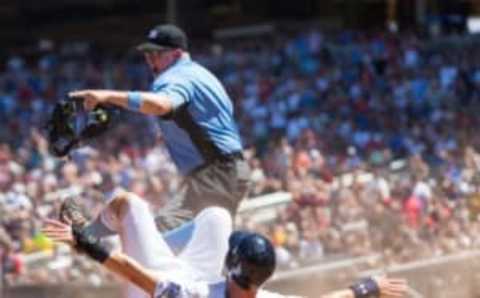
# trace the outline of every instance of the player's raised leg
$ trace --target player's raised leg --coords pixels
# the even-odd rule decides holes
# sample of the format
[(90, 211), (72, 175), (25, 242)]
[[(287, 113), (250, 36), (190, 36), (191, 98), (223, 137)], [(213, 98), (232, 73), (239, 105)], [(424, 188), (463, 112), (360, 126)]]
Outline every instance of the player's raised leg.
[[(109, 229), (117, 232), (120, 237), (123, 252), (153, 271), (168, 272), (169, 276), (175, 279), (188, 280), (193, 274), (187, 267), (185, 263), (176, 257), (157, 229), (155, 223), (153, 215), (147, 202), (133, 193), (123, 192), (116, 195), (101, 213), (100, 217)], [(142, 290), (131, 284), (127, 284), (125, 291), (126, 297), (131, 298), (145, 298), (147, 297)]]
[[(162, 250), (166, 245), (169, 252), (176, 251), (180, 266), (189, 266), (188, 270), (192, 274), (186, 278), (214, 282), (221, 279), (225, 256), (228, 249), (228, 238), (232, 231), (232, 219), (230, 214), (226, 209), (218, 207), (210, 207), (203, 210), (192, 220), (173, 230), (161, 235), (156, 228), (153, 217), (146, 202), (134, 194), (129, 194), (125, 198), (115, 199), (103, 214), (104, 220), (113, 228), (117, 229), (122, 239), (122, 246), (125, 253), (131, 256), (145, 266), (153, 270), (164, 270), (164, 265), (156, 259), (157, 252), (150, 246), (157, 246)], [(110, 220), (119, 217), (117, 203), (128, 204), (128, 211), (121, 221)], [(138, 247), (138, 243), (147, 242), (146, 246)], [(153, 238), (161, 238), (156, 240)]]
[(232, 218), (230, 214), (226, 209), (219, 207), (208, 207), (199, 213), (192, 221), (169, 233), (169, 237), (174, 239), (179, 237), (175, 235), (186, 236), (185, 232), (182, 233), (182, 229), (190, 227), (190, 236), (183, 249), (179, 252), (178, 257), (183, 261), (189, 264), (195, 272), (197, 279), (210, 282), (216, 282), (222, 279), (222, 271), (226, 254), (228, 250), (228, 239), (232, 231)]

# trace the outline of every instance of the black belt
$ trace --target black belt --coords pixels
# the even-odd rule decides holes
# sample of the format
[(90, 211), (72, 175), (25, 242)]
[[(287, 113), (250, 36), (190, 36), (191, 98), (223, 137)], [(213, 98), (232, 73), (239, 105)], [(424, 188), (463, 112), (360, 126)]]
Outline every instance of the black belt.
[(197, 167), (190, 171), (186, 176), (191, 175), (207, 167), (212, 164), (216, 163), (217, 162), (230, 162), (240, 160), (245, 160), (243, 153), (240, 151), (236, 151), (238, 152), (234, 152), (226, 154), (216, 155), (212, 158), (208, 159), (205, 163)]
[(207, 163), (218, 161), (223, 162), (239, 160), (245, 160), (243, 153), (241, 151), (237, 151), (231, 153), (218, 155), (214, 156), (208, 160), (207, 159)]

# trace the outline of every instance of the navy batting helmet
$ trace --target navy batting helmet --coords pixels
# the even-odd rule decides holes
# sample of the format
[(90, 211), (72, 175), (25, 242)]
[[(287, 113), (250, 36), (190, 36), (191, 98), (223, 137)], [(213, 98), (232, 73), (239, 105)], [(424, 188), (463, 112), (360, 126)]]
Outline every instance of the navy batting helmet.
[(276, 264), (275, 252), (272, 244), (268, 239), (261, 235), (244, 231), (236, 231), (229, 237), (229, 250), (225, 261), (229, 277), (233, 279), (239, 286), (245, 289), (249, 289), (253, 285), (258, 287), (264, 283), (274, 272)]

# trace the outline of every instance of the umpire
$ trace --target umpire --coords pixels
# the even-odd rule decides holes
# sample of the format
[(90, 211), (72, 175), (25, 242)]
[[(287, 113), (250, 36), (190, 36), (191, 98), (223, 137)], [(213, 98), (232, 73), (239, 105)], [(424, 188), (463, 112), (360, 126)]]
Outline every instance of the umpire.
[(242, 144), (233, 115), (233, 105), (221, 82), (208, 70), (190, 58), (186, 34), (179, 27), (169, 24), (163, 24), (155, 27), (149, 31), (146, 41), (136, 47), (142, 53), (154, 76), (150, 92), (103, 90), (82, 90), (71, 92), (69, 96), (83, 98), (86, 109), (92, 109), (99, 104), (109, 104), (145, 114), (158, 116), (161, 130), (169, 152), (180, 173), (185, 177), (181, 190), (182, 203), (180, 209), (188, 210), (192, 217), (208, 206), (222, 206), (235, 215), (240, 202), (246, 195), (249, 187), (250, 169), (242, 154)]

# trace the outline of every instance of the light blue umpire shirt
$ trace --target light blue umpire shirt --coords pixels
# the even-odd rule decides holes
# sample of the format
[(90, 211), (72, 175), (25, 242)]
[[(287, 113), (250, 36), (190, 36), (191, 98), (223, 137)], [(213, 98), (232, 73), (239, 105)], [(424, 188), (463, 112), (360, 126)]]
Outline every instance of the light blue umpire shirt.
[(159, 124), (172, 159), (181, 173), (186, 175), (196, 168), (207, 163), (219, 155), (224, 155), (241, 151), (242, 147), (240, 136), (233, 115), (233, 104), (221, 83), (211, 72), (199, 64), (191, 60), (188, 54), (184, 54), (181, 58), (162, 73), (156, 77), (152, 85), (152, 92), (164, 94), (173, 101), (173, 111), (167, 115), (162, 116)]

